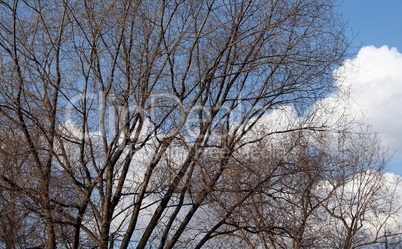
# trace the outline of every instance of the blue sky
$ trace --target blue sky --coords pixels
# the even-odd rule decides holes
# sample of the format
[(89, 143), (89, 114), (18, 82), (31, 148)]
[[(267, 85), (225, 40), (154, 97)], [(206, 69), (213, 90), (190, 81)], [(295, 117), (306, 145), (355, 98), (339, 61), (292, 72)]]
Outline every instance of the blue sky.
[(348, 34), (352, 36), (353, 32), (356, 36), (353, 41), (353, 46), (355, 47), (373, 45), (377, 47), (384, 45), (391, 47), (396, 47), (402, 52), (402, 0), (339, 0), (338, 3), (339, 4), (338, 11), (343, 14), (343, 19), (348, 22), (349, 27)]
[(374, 130), (378, 131), (385, 145), (394, 155), (389, 165), (392, 172), (402, 175), (402, 53), (402, 0), (339, 0), (337, 11), (343, 14), (343, 18), (348, 24), (347, 34), (352, 38), (354, 35), (352, 46), (350, 50), (351, 56), (350, 60), (359, 67), (358, 72), (354, 72), (348, 84), (358, 91), (359, 98), (358, 102), (370, 123), (372, 123)]

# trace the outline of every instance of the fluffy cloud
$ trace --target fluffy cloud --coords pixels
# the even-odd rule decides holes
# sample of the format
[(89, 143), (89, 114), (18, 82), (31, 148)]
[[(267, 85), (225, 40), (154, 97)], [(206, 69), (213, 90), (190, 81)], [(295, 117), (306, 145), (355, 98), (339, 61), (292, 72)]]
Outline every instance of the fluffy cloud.
[(395, 48), (390, 48), (386, 46), (379, 48), (369, 46), (362, 48), (354, 59), (348, 60), (335, 73), (339, 78), (338, 83), (342, 89), (350, 88), (352, 90), (351, 97), (355, 102), (349, 103), (350, 107), (358, 113), (366, 118), (376, 131), (380, 132), (380, 136), (384, 144), (392, 150), (395, 150), (398, 156), (402, 158), (402, 58), (402, 54)]

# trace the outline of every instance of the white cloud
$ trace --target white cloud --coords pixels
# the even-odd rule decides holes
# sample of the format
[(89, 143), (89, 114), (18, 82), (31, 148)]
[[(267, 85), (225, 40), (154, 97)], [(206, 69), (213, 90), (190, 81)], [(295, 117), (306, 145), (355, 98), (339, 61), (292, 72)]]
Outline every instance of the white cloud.
[(379, 48), (369, 46), (362, 48), (354, 59), (348, 60), (335, 73), (340, 79), (338, 83), (342, 89), (349, 88), (353, 90), (351, 96), (354, 100), (353, 108), (355, 112), (365, 116), (368, 122), (373, 125), (374, 130), (379, 132), (384, 145), (395, 151), (398, 156), (402, 156), (402, 54), (395, 48), (390, 48), (386, 46)]

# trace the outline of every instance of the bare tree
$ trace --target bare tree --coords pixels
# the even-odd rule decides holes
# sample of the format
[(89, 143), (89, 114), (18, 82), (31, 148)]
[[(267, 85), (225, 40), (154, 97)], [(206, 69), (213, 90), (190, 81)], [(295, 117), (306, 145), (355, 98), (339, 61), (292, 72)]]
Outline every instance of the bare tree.
[(212, 249), (219, 241), (245, 248), (368, 248), (387, 244), (392, 245), (387, 241), (397, 241), (400, 236), (400, 213), (401, 205), (397, 191), (401, 181), (397, 176), (391, 182), (388, 175), (382, 174), (386, 161), (386, 156), (381, 150), (375, 135), (366, 130), (359, 132), (351, 130), (326, 131), (322, 130), (301, 130), (279, 134), (270, 133), (273, 124), (263, 120), (263, 125), (259, 127), (259, 134), (270, 134), (256, 143), (248, 144), (236, 153), (230, 170), (226, 171), (214, 193), (215, 197), (210, 205), (217, 208), (209, 208), (208, 212), (216, 212), (217, 222), (215, 233), (208, 234), (212, 238), (209, 245)]
[[(271, 166), (262, 173), (257, 171), (253, 161), (241, 161), (242, 149), (249, 144), (259, 145), (263, 138), (306, 130), (316, 131), (330, 128), (325, 123), (318, 125), (306, 121), (298, 126), (275, 130), (267, 134), (258, 134), (250, 140), (246, 139), (262, 117), (284, 106), (295, 108), (298, 116), (317, 100), (334, 90), (332, 71), (344, 58), (347, 45), (340, 20), (333, 10), (333, 1), (297, 0), (275, 0), (149, 1), (145, 0), (119, 1), (32, 1), (0, 1), (0, 85), (0, 118), (5, 139), (0, 148), (2, 177), (1, 181), (2, 205), (13, 214), (15, 227), (2, 230), (13, 235), (7, 246), (16, 247), (17, 232), (21, 227), (39, 234), (33, 238), (26, 233), (18, 246), (29, 247), (42, 245), (48, 248), (84, 248), (207, 247), (209, 243), (218, 243), (220, 237), (236, 237), (236, 241), (253, 245), (255, 236), (262, 240), (285, 243), (291, 235), (295, 246), (301, 246), (305, 225), (300, 223), (297, 229), (288, 230), (287, 225), (308, 220), (316, 205), (311, 206), (313, 186), (322, 180), (322, 171), (311, 160), (321, 156), (293, 141), (280, 152), (275, 146), (267, 148), (265, 161)], [(290, 210), (280, 202), (265, 202), (265, 197), (281, 198), (300, 192), (302, 197), (289, 204)], [(284, 217), (272, 217), (272, 210), (282, 210)], [(305, 211), (302, 217), (297, 215), (296, 207)], [(266, 226), (268, 221), (279, 226)], [(293, 188), (283, 189), (286, 183)], [(294, 162), (287, 160), (292, 155)]]

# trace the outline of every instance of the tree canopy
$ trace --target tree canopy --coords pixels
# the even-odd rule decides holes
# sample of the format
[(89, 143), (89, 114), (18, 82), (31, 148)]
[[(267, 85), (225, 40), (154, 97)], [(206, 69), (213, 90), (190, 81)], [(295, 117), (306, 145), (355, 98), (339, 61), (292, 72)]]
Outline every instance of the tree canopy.
[[(334, 11), (334, 0), (126, 0), (100, 1), (78, 0), (0, 0), (0, 189), (1, 229), (0, 244), (10, 248), (27, 248), (35, 246), (42, 248), (211, 248), (350, 248), (383, 242), (384, 238), (395, 239), (398, 231), (385, 226), (397, 209), (392, 200), (377, 208), (371, 206), (381, 196), (393, 196), (381, 187), (381, 173), (386, 161), (375, 137), (367, 129), (356, 130), (357, 122), (341, 123), (342, 116), (331, 116), (332, 109), (319, 109), (315, 103), (335, 91), (333, 72), (344, 60), (348, 45), (342, 20)], [(364, 215), (378, 218), (372, 225), (373, 232), (363, 229)], [(357, 186), (358, 192), (350, 192), (347, 186)]]

